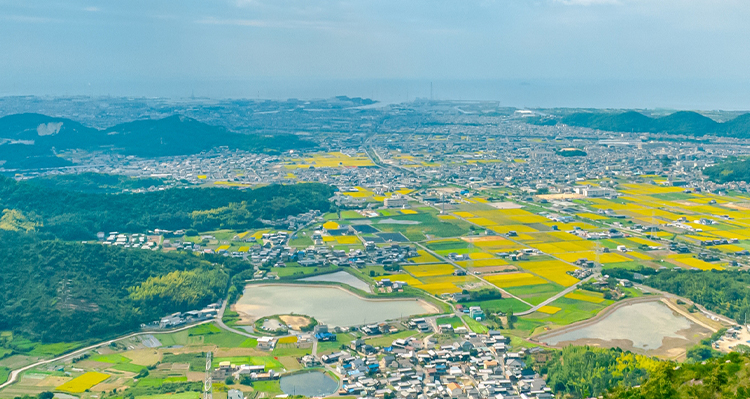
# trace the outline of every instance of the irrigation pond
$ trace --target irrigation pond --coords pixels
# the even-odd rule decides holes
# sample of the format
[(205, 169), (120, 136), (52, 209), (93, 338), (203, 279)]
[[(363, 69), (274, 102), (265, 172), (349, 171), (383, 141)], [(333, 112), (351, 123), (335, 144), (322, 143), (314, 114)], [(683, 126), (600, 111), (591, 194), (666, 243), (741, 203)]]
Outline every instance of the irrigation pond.
[(283, 314), (294, 314), (311, 316), (323, 324), (344, 327), (385, 321), (422, 314), (437, 313), (439, 309), (423, 300), (411, 299), (370, 299), (361, 297), (340, 287), (331, 286), (281, 284), (269, 284), (267, 285), (249, 285), (233, 308), (238, 312), (254, 320), (262, 317)]

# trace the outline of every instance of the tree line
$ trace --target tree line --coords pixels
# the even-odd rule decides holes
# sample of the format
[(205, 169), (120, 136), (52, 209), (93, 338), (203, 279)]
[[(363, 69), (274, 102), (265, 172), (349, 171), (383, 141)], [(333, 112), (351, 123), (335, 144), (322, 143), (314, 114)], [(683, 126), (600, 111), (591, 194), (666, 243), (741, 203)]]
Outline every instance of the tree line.
[(121, 231), (138, 232), (159, 228), (169, 230), (193, 228), (199, 230), (226, 229), (245, 229), (263, 226), (261, 219), (270, 220), (283, 218), (315, 209), (325, 212), (330, 208), (329, 198), (334, 194), (332, 186), (316, 183), (289, 185), (272, 185), (250, 190), (240, 190), (221, 188), (188, 189), (178, 188), (146, 193), (101, 194), (41, 188), (34, 184), (0, 177), (0, 209), (12, 209), (20, 211), (30, 220), (40, 221), (39, 231), (65, 240), (93, 238), (97, 232)]

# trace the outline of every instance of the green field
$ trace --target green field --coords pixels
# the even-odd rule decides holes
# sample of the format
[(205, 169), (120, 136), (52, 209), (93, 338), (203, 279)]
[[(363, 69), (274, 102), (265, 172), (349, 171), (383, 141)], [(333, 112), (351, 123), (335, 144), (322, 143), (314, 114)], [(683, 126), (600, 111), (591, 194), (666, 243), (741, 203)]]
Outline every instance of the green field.
[(266, 371), (273, 369), (279, 370), (283, 368), (283, 365), (276, 359), (272, 356), (258, 356), (254, 357), (246, 356), (241, 356), (237, 357), (221, 357), (212, 359), (212, 367), (215, 368), (223, 361), (228, 361), (236, 365), (240, 365), (244, 364), (249, 365), (265, 365)]
[(196, 391), (186, 391), (188, 392), (172, 393), (164, 394), (150, 395), (136, 396), (135, 399), (198, 399), (201, 397), (201, 393)]
[(476, 301), (461, 303), (464, 307), (479, 306), (482, 308), (485, 313), (492, 313), (501, 312), (506, 313), (509, 311), (516, 313), (530, 309), (529, 306), (514, 298), (504, 298), (502, 299), (496, 299), (484, 301)]
[(524, 317), (532, 320), (560, 325), (566, 325), (593, 317), (599, 312), (615, 302), (607, 300), (599, 304), (562, 297), (553, 302), (549, 305), (561, 308), (557, 313), (550, 315), (537, 312)]
[(119, 354), (114, 353), (112, 354), (92, 356), (90, 360), (107, 363), (118, 364), (125, 363), (129, 363), (133, 360)]
[(11, 370), (5, 367), (0, 367), (0, 383), (4, 383), (7, 380)]
[(252, 384), (254, 390), (267, 393), (273, 396), (284, 394), (280, 387), (280, 383), (279, 380), (273, 380), (271, 381), (257, 381)]
[(437, 212), (433, 213), (424, 213), (405, 215), (396, 215), (387, 218), (396, 220), (409, 221), (416, 221), (420, 224), (407, 225), (403, 224), (376, 224), (377, 228), (384, 232), (399, 232), (412, 241), (420, 241), (425, 239), (425, 233), (434, 237), (452, 237), (464, 235), (469, 232), (470, 225), (468, 223), (458, 220), (443, 221), (434, 216)]
[(543, 302), (547, 299), (564, 290), (564, 287), (551, 283), (549, 284), (532, 285), (528, 286), (510, 287), (505, 289), (505, 290), (518, 297), (534, 305), (537, 305)]
[(462, 318), (473, 332), (480, 334), (484, 334), (488, 332), (489, 330), (486, 326), (468, 316), (463, 316)]
[(117, 364), (111, 367), (112, 369), (129, 372), (138, 373), (142, 370), (147, 368), (146, 366), (138, 365), (130, 363), (120, 363), (122, 364)]
[(465, 325), (464, 324), (460, 318), (456, 316), (451, 316), (453, 317), (445, 317), (436, 319), (436, 322), (438, 325), (449, 324), (454, 328), (462, 327)]
[(146, 377), (138, 380), (137, 387), (159, 387), (165, 383), (174, 382), (186, 382), (188, 377), (172, 377), (162, 378)]
[(417, 331), (409, 330), (405, 330), (393, 334), (385, 335), (380, 337), (368, 339), (365, 340), (366, 343), (373, 346), (378, 346), (382, 347), (386, 346), (390, 346), (393, 341), (399, 338), (406, 338), (418, 335)]

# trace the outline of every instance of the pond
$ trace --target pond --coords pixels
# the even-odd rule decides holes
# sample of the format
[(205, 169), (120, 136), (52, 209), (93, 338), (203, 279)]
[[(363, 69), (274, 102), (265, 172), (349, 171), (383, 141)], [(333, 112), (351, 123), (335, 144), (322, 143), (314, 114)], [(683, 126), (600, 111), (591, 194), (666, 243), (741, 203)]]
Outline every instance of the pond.
[(314, 397), (327, 396), (336, 392), (338, 388), (338, 382), (325, 373), (319, 372), (306, 372), (282, 377), (280, 380), (280, 388), (285, 394), (292, 395), (300, 395), (308, 397)]
[(590, 344), (608, 347), (616, 346), (625, 349), (643, 353), (657, 351), (666, 353), (690, 345), (698, 335), (706, 335), (710, 332), (705, 328), (694, 323), (682, 315), (675, 312), (663, 303), (658, 301), (651, 301), (632, 304), (618, 308), (602, 318), (591, 323), (582, 323), (578, 328), (563, 329), (559, 332), (540, 337), (540, 341), (552, 345), (568, 344), (579, 345)]
[(313, 281), (330, 282), (343, 283), (366, 292), (370, 292), (370, 286), (366, 283), (351, 274), (344, 271), (337, 271), (339, 272), (332, 273), (309, 277), (301, 279), (299, 280), (303, 281)]
[(248, 285), (242, 296), (234, 306), (235, 310), (254, 319), (266, 316), (285, 314), (307, 315), (315, 318), (322, 324), (344, 327), (385, 321), (419, 314), (438, 313), (438, 308), (422, 300), (410, 299), (366, 299), (340, 287), (284, 284), (270, 284), (268, 285)]

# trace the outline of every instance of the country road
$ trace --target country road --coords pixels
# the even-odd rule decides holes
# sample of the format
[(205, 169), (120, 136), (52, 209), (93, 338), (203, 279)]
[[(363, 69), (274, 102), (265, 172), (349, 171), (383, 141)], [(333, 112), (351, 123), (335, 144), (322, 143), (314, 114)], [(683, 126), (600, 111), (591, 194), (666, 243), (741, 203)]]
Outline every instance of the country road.
[(17, 380), (19, 375), (25, 371), (32, 369), (41, 365), (52, 363), (82, 354), (90, 350), (113, 343), (117, 341), (143, 335), (153, 335), (174, 333), (188, 329), (200, 325), (212, 322), (215, 320), (213, 319), (209, 319), (201, 322), (195, 323), (178, 328), (166, 331), (150, 331), (133, 333), (120, 337), (82, 348), (74, 351), (51, 359), (40, 361), (18, 369), (12, 370), (6, 382), (0, 385), (0, 390), (15, 383)]

